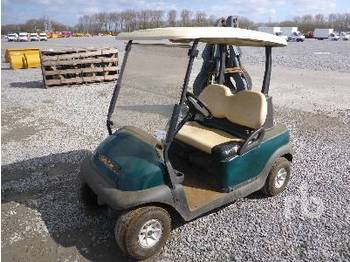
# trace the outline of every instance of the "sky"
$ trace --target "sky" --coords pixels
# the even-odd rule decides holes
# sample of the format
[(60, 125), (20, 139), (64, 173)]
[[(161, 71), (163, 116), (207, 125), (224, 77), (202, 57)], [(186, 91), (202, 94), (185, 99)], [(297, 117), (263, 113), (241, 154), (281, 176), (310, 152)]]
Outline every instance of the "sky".
[(146, 9), (157, 9), (168, 10), (172, 9), (181, 10), (186, 8), (195, 11), (204, 11), (209, 15), (214, 15), (218, 17), (232, 15), (244, 16), (256, 22), (265, 22), (269, 21), (276, 22), (292, 18), (298, 15), (324, 13), (322, 14), (337, 13), (343, 13), (350, 12), (350, 0), (213, 0), (181, 0), (177, 1), (163, 0), (60, 0), (1, 0), (1, 24), (18, 23), (22, 23), (31, 18), (40, 18), (44, 16), (48, 16), (52, 19), (68, 25), (75, 25), (81, 15), (90, 14), (102, 11), (121, 11), (127, 9), (133, 9), (137, 10)]

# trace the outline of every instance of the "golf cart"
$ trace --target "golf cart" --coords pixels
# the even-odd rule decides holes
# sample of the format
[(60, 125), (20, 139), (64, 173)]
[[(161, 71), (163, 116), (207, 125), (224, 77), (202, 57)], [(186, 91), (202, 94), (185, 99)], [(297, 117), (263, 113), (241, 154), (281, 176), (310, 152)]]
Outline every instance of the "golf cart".
[[(173, 214), (177, 214), (186, 222), (260, 190), (269, 196), (277, 195), (285, 189), (290, 176), (292, 156), (289, 141), (289, 132), (284, 126), (274, 124), (272, 102), (269, 90), (271, 71), (271, 48), (286, 46), (286, 41), (280, 37), (261, 32), (229, 27), (173, 28), (151, 29), (119, 34), (118, 39), (128, 41), (125, 51), (119, 77), (111, 99), (107, 119), (107, 127), (109, 135), (81, 165), (82, 193), (86, 201), (96, 200), (98, 205), (107, 205), (111, 208), (123, 212), (116, 222), (115, 231), (116, 241), (121, 250), (134, 259), (144, 259), (156, 253), (162, 248), (170, 234)], [(202, 67), (202, 56), (198, 53), (204, 50), (203, 44), (219, 45), (222, 51), (227, 45), (264, 47), (266, 57), (265, 69), (261, 91), (244, 90), (233, 93), (224, 83), (223, 75), (241, 69), (224, 67), (225, 59), (221, 59), (217, 78), (208, 77), (208, 84), (197, 97), (191, 92), (196, 74), (190, 73)]]

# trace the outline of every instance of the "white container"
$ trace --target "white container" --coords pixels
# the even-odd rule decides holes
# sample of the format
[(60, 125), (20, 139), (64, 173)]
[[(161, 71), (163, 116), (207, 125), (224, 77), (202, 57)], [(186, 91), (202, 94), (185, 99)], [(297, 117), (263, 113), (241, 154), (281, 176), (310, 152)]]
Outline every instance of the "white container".
[(314, 38), (319, 40), (328, 39), (331, 33), (333, 33), (334, 29), (329, 29), (331, 28), (324, 29), (316, 28), (314, 31)]

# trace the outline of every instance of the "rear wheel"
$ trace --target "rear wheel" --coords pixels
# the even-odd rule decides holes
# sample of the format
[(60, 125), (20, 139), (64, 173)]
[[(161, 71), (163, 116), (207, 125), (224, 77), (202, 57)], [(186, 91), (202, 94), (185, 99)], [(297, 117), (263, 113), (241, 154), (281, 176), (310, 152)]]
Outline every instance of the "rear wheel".
[(264, 187), (262, 188), (262, 192), (267, 195), (270, 196), (274, 196), (284, 191), (288, 183), (290, 177), (291, 169), (290, 161), (283, 157), (277, 158), (271, 169), (265, 183)]
[(128, 256), (135, 259), (145, 259), (159, 252), (166, 242), (171, 230), (171, 219), (169, 213), (163, 208), (152, 206), (142, 207), (128, 212), (121, 215), (118, 219), (115, 226), (115, 235), (116, 241), (121, 250)]

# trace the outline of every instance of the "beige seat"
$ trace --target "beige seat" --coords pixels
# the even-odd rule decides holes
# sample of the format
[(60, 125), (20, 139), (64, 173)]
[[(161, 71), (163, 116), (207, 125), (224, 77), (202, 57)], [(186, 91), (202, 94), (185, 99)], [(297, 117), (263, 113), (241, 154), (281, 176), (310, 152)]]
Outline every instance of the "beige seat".
[(205, 152), (210, 154), (211, 150), (214, 146), (228, 142), (235, 141), (239, 142), (243, 140), (220, 130), (206, 127), (196, 122), (192, 121), (187, 123), (180, 129), (175, 138), (198, 149)]
[[(253, 129), (257, 129), (263, 126), (266, 119), (267, 111), (267, 104), (265, 96), (261, 93), (252, 91), (242, 91), (233, 95), (228, 87), (221, 85), (208, 85), (203, 91), (198, 98), (207, 105), (213, 116), (212, 117), (226, 119), (235, 124)], [(194, 121), (189, 121), (179, 131), (176, 136), (176, 139), (207, 153), (211, 153), (212, 148), (216, 146), (224, 143), (233, 141), (238, 142), (244, 142), (241, 138), (236, 137), (221, 130), (206, 127)]]

